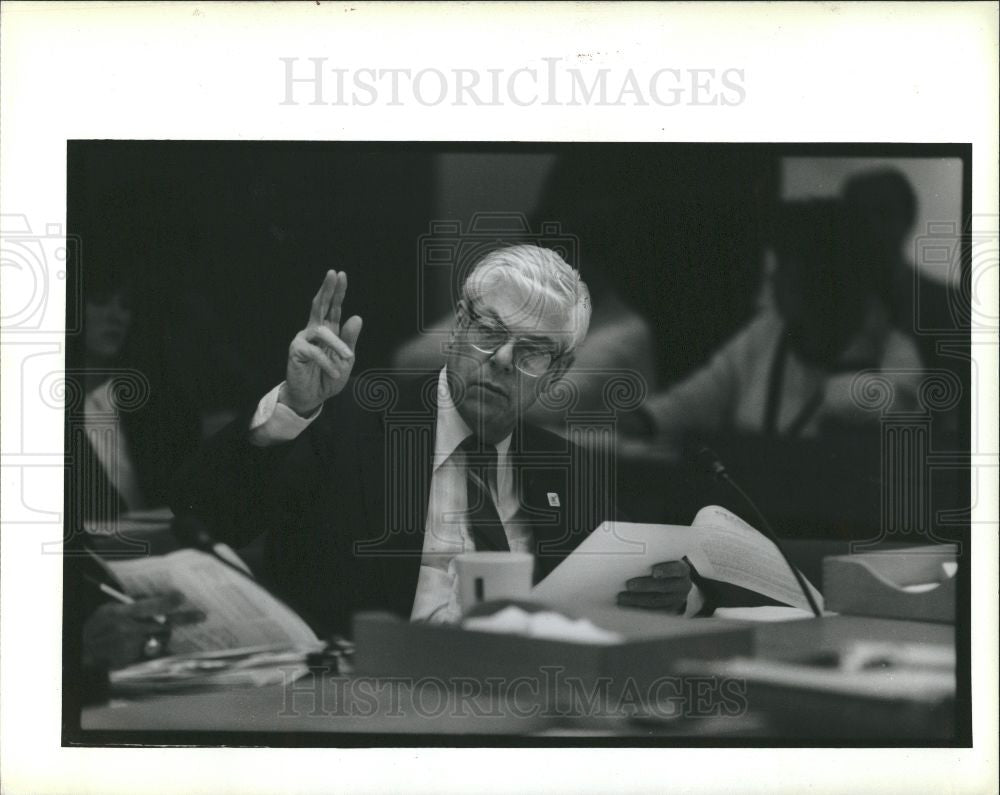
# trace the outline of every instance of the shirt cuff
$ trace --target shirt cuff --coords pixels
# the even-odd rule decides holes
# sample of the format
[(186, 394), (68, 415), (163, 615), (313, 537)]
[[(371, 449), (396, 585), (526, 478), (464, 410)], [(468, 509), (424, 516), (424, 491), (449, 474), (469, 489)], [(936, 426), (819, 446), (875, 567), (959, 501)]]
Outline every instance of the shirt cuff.
[(259, 403), (250, 424), (250, 443), (262, 447), (293, 440), (307, 428), (320, 414), (322, 406), (318, 407), (311, 416), (303, 418), (290, 408), (277, 400), (284, 381), (263, 397)]
[(706, 605), (705, 596), (696, 584), (693, 583), (689, 592), (685, 609), (683, 613), (684, 617), (693, 617), (698, 615)]

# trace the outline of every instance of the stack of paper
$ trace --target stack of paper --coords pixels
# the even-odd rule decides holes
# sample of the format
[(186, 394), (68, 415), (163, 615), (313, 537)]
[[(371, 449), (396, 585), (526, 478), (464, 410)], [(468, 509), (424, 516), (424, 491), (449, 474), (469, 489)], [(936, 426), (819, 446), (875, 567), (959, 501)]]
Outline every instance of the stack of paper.
[(156, 659), (111, 672), (110, 679), (112, 691), (119, 695), (132, 695), (225, 686), (261, 686), (271, 684), (289, 684), (308, 672), (307, 655), (322, 649), (322, 643), (310, 646), (295, 648), (259, 647), (261, 648), (192, 653)]

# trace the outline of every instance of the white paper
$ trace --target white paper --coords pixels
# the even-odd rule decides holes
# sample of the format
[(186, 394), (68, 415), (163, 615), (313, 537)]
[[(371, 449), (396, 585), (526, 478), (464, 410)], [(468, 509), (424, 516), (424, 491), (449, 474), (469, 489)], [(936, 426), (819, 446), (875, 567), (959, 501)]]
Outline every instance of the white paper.
[[(733, 584), (764, 595), (790, 606), (808, 610), (809, 606), (790, 569), (772, 542), (730, 512), (716, 506), (709, 506), (700, 510), (691, 526), (605, 522), (586, 538), (570, 556), (532, 590), (531, 599), (557, 604), (615, 605), (617, 593), (626, 589), (626, 581), (632, 577), (650, 576), (653, 564), (687, 558), (702, 577)], [(807, 583), (821, 610), (824, 601), (818, 591)]]
[[(804, 609), (811, 609), (788, 564), (770, 540), (734, 514), (718, 506), (707, 506), (698, 512), (691, 527), (698, 531), (699, 545), (688, 556), (698, 572), (704, 577), (733, 584), (764, 595), (788, 605)], [(806, 580), (818, 607), (823, 608), (823, 596)]]
[(475, 631), (505, 634), (516, 634), (531, 637), (595, 645), (609, 645), (623, 641), (621, 634), (597, 626), (585, 618), (575, 619), (553, 611), (545, 611), (529, 613), (515, 606), (510, 606), (490, 615), (465, 619), (462, 623), (464, 629)]
[(620, 522), (605, 522), (592, 532), (569, 557), (533, 588), (530, 599), (548, 603), (572, 605), (582, 603), (607, 607), (616, 605), (616, 595), (626, 589), (626, 581), (633, 577), (651, 575), (652, 564), (681, 559), (697, 546), (696, 533), (691, 527), (675, 525), (641, 524)]
[(176, 590), (185, 595), (184, 609), (198, 609), (206, 615), (205, 622), (172, 627), (169, 650), (174, 654), (202, 651), (262, 646), (302, 646), (319, 643), (316, 636), (300, 617), (248, 578), (234, 571), (211, 556), (193, 549), (184, 549), (166, 555), (107, 563), (129, 595), (135, 598)]
[(719, 607), (713, 612), (713, 617), (722, 619), (769, 623), (810, 619), (814, 617), (811, 610), (781, 605), (765, 605), (752, 607)]

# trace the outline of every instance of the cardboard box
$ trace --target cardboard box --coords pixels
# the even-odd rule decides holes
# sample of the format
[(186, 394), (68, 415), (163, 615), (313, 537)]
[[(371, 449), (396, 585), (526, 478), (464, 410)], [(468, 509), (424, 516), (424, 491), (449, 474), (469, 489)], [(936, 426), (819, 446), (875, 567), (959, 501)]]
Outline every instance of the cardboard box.
[(898, 550), (829, 557), (823, 560), (823, 591), (827, 610), (842, 614), (949, 623), (955, 623), (956, 607), (956, 578), (945, 573), (944, 563), (955, 563), (957, 550), (953, 544), (942, 544)]
[(542, 700), (559, 700), (559, 690), (604, 687), (607, 693), (616, 694), (628, 688), (642, 698), (663, 695), (652, 692), (672, 674), (672, 664), (679, 659), (717, 659), (753, 653), (752, 627), (734, 622), (667, 617), (633, 609), (588, 610), (587, 617), (597, 626), (620, 633), (625, 640), (610, 646), (534, 638), (520, 635), (464, 630), (457, 626), (411, 623), (387, 613), (361, 613), (355, 616), (353, 634), (357, 649), (355, 660), (357, 673), (369, 676), (443, 680), (456, 688), (467, 682), (523, 683), (523, 691), (548, 696)]

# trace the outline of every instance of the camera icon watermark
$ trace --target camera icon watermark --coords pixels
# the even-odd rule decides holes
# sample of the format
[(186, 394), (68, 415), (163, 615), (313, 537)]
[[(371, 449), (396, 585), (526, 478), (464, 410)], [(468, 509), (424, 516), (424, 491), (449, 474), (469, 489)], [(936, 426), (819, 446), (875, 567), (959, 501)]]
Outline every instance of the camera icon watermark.
[[(61, 306), (51, 298), (56, 281), (67, 281), (69, 263), (78, 262), (82, 247), (80, 237), (66, 234), (60, 224), (46, 223), (43, 231), (34, 231), (26, 215), (20, 214), (5, 214), (0, 217), (0, 263), (4, 276), (4, 288), (0, 303), (0, 315), (5, 333), (27, 333), (78, 332), (82, 316), (82, 305), (78, 291), (66, 291), (67, 315), (60, 315)], [(72, 327), (67, 327), (67, 317), (72, 319)]]
[(465, 229), (459, 220), (432, 220), (428, 232), (418, 237), (418, 331), (422, 334), (446, 334), (436, 322), (440, 319), (440, 295), (446, 292), (453, 307), (462, 296), (462, 288), (472, 271), (486, 255), (499, 249), (515, 245), (531, 245), (552, 251), (571, 266), (578, 267), (580, 252), (579, 237), (565, 232), (559, 222), (543, 222), (533, 231), (526, 216), (517, 212), (485, 212), (474, 214)]
[[(1000, 216), (975, 216), (963, 231), (956, 222), (931, 222), (914, 241), (914, 261), (916, 265), (913, 280), (914, 332), (919, 335), (953, 334), (960, 338), (966, 334), (995, 333), (1000, 326), (1000, 318), (989, 285), (995, 282), (997, 269), (1000, 264)], [(931, 296), (925, 302), (923, 293), (929, 280), (947, 286), (947, 312), (932, 314), (924, 311), (926, 307), (935, 305)], [(927, 274), (928, 280), (920, 279), (919, 273)]]

